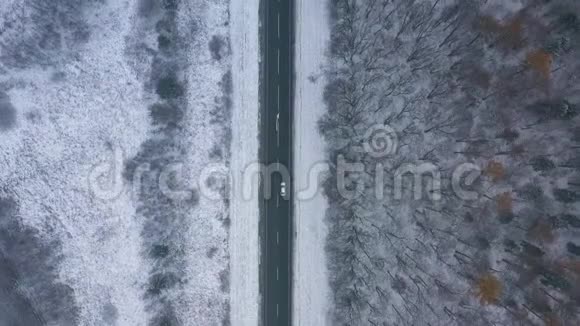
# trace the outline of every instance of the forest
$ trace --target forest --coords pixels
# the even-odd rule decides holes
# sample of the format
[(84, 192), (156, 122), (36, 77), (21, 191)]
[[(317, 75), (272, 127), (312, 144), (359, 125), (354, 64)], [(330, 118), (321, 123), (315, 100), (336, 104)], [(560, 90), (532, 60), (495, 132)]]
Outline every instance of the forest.
[[(325, 90), (326, 112), (318, 126), (327, 144), (327, 157), (332, 165), (323, 186), (329, 205), (325, 217), (329, 231), (326, 246), (333, 304), (332, 325), (580, 325), (580, 126), (579, 122), (580, 32), (580, 3), (574, 1), (518, 0), (330, 0), (331, 37), (325, 74), (329, 82)], [(395, 146), (386, 156), (360, 149), (369, 143), (379, 146)], [(342, 172), (340, 161), (362, 164), (363, 170)], [(370, 139), (379, 125), (390, 139)], [(457, 194), (456, 183), (473, 195), (468, 198)], [(436, 173), (416, 174), (424, 165), (436, 169)], [(470, 173), (458, 174), (458, 169), (470, 165)], [(353, 191), (354, 196), (344, 196), (341, 186)], [(401, 171), (415, 173), (415, 178), (401, 177)]]

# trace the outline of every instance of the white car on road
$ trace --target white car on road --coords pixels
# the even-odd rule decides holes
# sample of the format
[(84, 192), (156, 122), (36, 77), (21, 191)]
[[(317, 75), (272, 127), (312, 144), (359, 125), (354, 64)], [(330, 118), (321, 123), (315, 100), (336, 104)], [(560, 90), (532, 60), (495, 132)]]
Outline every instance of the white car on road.
[(285, 182), (281, 182), (280, 187), (280, 193), (282, 197), (286, 197), (286, 184)]

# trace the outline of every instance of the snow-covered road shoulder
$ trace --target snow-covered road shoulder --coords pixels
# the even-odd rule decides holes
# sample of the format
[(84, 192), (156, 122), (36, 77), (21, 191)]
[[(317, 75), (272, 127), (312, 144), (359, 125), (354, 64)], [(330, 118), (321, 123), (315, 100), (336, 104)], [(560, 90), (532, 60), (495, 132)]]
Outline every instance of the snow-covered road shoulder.
[(245, 200), (240, 191), (243, 171), (249, 164), (258, 161), (259, 82), (259, 0), (231, 0), (230, 11), (232, 21), (231, 28), (231, 38), (233, 55), (232, 72), (234, 91), (233, 95), (232, 152), (231, 169), (234, 183), (231, 194), (231, 235), (230, 242), (231, 264), (231, 320), (233, 324), (243, 326), (254, 326), (259, 324), (259, 247), (258, 238), (259, 208), (257, 199)]
[[(318, 132), (317, 123), (320, 117), (325, 111), (323, 96), (325, 81), (321, 71), (325, 60), (325, 52), (330, 36), (326, 1), (296, 0), (296, 18), (295, 89), (294, 128), (295, 148), (294, 163), (295, 189), (304, 189), (308, 184), (309, 170), (318, 162), (325, 160), (325, 147), (322, 137)], [(327, 232), (324, 217), (327, 206), (326, 200), (320, 190), (314, 198), (302, 199), (296, 196), (294, 221), (296, 233), (294, 249), (294, 292), (293, 314), (294, 325), (327, 325), (327, 319), (329, 290), (324, 245)]]

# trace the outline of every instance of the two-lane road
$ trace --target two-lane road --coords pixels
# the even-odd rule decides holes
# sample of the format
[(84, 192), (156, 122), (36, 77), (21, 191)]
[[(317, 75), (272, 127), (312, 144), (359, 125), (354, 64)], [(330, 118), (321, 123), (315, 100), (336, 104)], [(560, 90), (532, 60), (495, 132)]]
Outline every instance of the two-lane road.
[[(271, 174), (271, 197), (263, 190), (262, 215), (262, 259), (261, 263), (262, 281), (262, 315), (264, 326), (280, 326), (291, 325), (292, 251), (292, 184), (291, 180), (292, 162), (292, 123), (293, 27), (293, 0), (263, 0), (263, 41), (264, 59), (262, 80), (264, 81), (261, 119), (262, 161), (268, 167), (278, 166), (290, 173), (287, 177), (275, 172)], [(285, 191), (280, 188), (283, 181), (285, 185)], [(287, 196), (281, 196), (284, 191)]]

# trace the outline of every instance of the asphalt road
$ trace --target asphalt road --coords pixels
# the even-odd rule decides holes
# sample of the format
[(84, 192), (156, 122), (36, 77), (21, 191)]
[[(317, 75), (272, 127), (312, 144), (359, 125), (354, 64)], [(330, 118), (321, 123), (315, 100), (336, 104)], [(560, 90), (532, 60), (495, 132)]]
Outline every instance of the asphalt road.
[[(263, 0), (263, 37), (264, 61), (262, 77), (264, 81), (262, 105), (261, 152), (263, 163), (280, 171), (288, 171), (288, 173), (265, 173), (271, 176), (271, 196), (268, 196), (267, 185), (262, 187), (263, 200), (262, 205), (262, 256), (261, 267), (262, 273), (263, 325), (272, 326), (291, 325), (292, 273), (292, 164), (292, 121), (293, 93), (292, 89), (293, 61), (293, 0)], [(281, 182), (285, 182), (286, 197), (282, 195)]]

